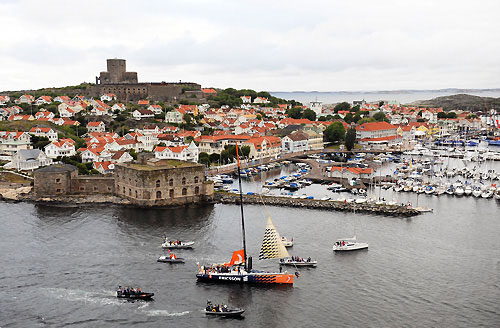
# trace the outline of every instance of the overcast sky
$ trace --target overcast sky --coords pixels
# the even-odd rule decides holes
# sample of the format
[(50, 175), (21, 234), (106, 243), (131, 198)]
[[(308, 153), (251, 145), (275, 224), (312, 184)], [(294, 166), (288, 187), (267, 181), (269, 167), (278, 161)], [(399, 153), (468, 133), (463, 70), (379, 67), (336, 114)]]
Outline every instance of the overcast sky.
[(93, 82), (98, 74), (106, 69), (106, 58), (126, 58), (128, 70), (138, 72), (139, 81), (190, 81), (200, 83), (204, 87), (229, 87), (276, 91), (314, 90), (318, 91), (459, 88), (500, 88), (500, 1), (422, 0), (276, 1), (193, 1), (181, 0), (173, 1), (91, 0), (80, 1), (0, 0), (0, 90), (11, 90), (73, 85), (84, 81)]

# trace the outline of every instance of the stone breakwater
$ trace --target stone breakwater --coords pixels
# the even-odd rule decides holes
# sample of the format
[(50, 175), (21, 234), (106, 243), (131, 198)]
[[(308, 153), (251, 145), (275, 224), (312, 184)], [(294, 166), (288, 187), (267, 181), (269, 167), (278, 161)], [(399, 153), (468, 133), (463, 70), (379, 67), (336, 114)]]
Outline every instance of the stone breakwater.
[[(373, 214), (389, 216), (393, 216), (408, 217), (420, 214), (418, 210), (399, 205), (379, 205), (371, 203), (364, 203), (360, 204), (356, 203), (350, 203), (334, 201), (328, 201), (309, 199), (298, 199), (282, 197), (268, 196), (262, 196), (266, 205), (275, 206), (297, 207), (304, 208), (329, 210)], [(240, 196), (237, 194), (232, 194), (220, 192), (215, 192), (215, 202), (225, 204), (240, 204)], [(261, 197), (254, 195), (244, 195), (243, 200), (243, 204), (262, 204)]]

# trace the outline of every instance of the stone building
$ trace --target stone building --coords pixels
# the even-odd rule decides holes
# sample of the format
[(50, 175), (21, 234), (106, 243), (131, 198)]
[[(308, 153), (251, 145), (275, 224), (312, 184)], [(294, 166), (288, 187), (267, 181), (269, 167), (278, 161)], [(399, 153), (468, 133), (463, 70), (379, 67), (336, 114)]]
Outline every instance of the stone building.
[(213, 183), (205, 180), (204, 166), (200, 164), (175, 160), (165, 160), (154, 158), (150, 156), (141, 156), (137, 162), (129, 163), (123, 163), (115, 165), (115, 190), (116, 195), (126, 198), (134, 204), (141, 206), (161, 206), (178, 205), (208, 201), (212, 200), (214, 192)]
[(200, 84), (188, 82), (138, 82), (138, 77), (136, 72), (126, 72), (126, 61), (123, 59), (107, 59), (107, 71), (100, 73), (99, 77), (96, 77), (96, 85), (90, 89), (90, 96), (95, 97), (100, 97), (101, 95), (110, 93), (115, 94), (119, 101), (132, 102), (144, 99), (148, 99), (154, 101), (171, 101), (185, 98), (194, 99), (203, 97)]
[(152, 154), (140, 154), (139, 161), (128, 163), (116, 163), (114, 175), (88, 176), (79, 176), (76, 166), (65, 164), (58, 164), (39, 169), (34, 172), (34, 193), (36, 199), (54, 197), (113, 194), (119, 197), (127, 199), (133, 204), (140, 206), (163, 206), (180, 205), (211, 201), (214, 195), (213, 183), (205, 179), (204, 166), (196, 163), (174, 160), (162, 160), (154, 158)]
[(92, 194), (114, 194), (114, 178), (110, 176), (78, 176), (78, 170), (75, 166), (67, 164), (56, 164), (43, 168), (39, 169), (34, 172), (34, 193), (37, 198), (56, 196), (64, 196)]

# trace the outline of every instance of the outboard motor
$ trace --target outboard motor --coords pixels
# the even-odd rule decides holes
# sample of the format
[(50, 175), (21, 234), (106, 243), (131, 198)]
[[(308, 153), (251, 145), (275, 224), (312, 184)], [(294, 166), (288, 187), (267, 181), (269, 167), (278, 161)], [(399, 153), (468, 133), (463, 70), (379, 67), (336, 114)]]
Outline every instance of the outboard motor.
[(252, 268), (252, 258), (251, 256), (247, 258), (247, 271), (250, 272), (251, 272)]

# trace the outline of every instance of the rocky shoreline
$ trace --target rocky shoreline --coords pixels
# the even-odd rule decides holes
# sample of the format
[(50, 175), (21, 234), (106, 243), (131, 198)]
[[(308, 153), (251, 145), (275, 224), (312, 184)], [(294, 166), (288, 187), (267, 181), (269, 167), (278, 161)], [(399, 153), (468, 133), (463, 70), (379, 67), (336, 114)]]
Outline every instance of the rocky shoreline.
[[(379, 205), (371, 203), (351, 203), (332, 201), (328, 201), (309, 199), (295, 199), (283, 197), (267, 196), (263, 198), (267, 206), (274, 206), (291, 207), (328, 210), (374, 214), (388, 216), (409, 217), (421, 214), (418, 210), (399, 205)], [(32, 192), (32, 187), (27, 187), (23, 186), (18, 188), (0, 188), (0, 199), (6, 201), (12, 201), (16, 202), (23, 201), (46, 205), (64, 205), (69, 206), (99, 204), (110, 204), (137, 207), (128, 200), (114, 195), (79, 195), (35, 198)], [(215, 192), (213, 203), (226, 204), (240, 204), (240, 197), (238, 194), (233, 194), (222, 192)], [(244, 204), (262, 204), (261, 198), (256, 195), (244, 195), (243, 200)]]
[[(418, 210), (399, 205), (379, 205), (371, 203), (364, 203), (360, 204), (356, 203), (351, 203), (332, 201), (328, 201), (309, 199), (295, 199), (284, 197), (265, 196), (267, 197), (263, 197), (266, 205), (275, 206), (295, 207), (313, 209), (317, 209), (374, 214), (388, 216), (410, 217), (420, 214)], [(217, 192), (215, 194), (215, 202), (223, 204), (240, 204), (240, 196), (236, 194)], [(254, 195), (245, 195), (243, 198), (243, 204), (262, 204), (261, 197)]]

